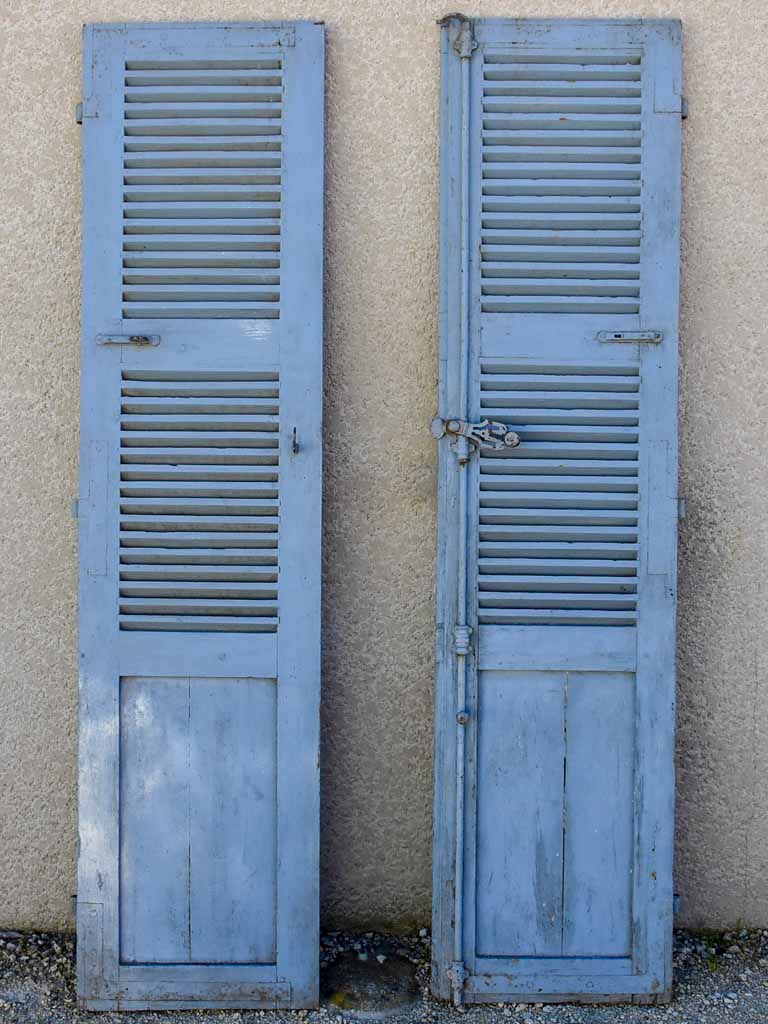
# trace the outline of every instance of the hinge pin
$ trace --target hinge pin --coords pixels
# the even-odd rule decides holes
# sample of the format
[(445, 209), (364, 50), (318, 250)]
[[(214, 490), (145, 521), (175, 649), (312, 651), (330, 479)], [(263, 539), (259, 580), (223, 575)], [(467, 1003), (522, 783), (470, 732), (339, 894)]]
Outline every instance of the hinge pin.
[(471, 644), (472, 628), (467, 625), (456, 625), (454, 632), (454, 653), (459, 656), (467, 656), (470, 652)]

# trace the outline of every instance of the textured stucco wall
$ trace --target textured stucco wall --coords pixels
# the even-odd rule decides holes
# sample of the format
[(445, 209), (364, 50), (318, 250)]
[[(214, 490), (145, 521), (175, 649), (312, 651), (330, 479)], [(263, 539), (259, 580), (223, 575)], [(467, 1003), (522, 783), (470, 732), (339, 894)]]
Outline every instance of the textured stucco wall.
[[(3, 1), (3, 183), (5, 192), (0, 439), (3, 478), (0, 733), (0, 926), (67, 926), (75, 874), (76, 752), (75, 529), (68, 507), (76, 489), (80, 171), (74, 105), (80, 94), (80, 27), (83, 20), (323, 18), (328, 27), (325, 654), (323, 734), (323, 901), (326, 921), (351, 924), (427, 922), (430, 911), (430, 859), (435, 451), (426, 427), (435, 408), (438, 196), (438, 18), (448, 5), (424, 0), (329, 0), (255, 3), (242, 0), (57, 0)], [(683, 322), (682, 327), (682, 489), (688, 505), (681, 546), (678, 852), (677, 877), (685, 921), (697, 925), (768, 924), (768, 618), (766, 611), (768, 369), (764, 304), (768, 199), (765, 164), (768, 21), (764, 0), (683, 0), (659, 2), (477, 2), (465, 13), (527, 16), (681, 16), (684, 22), (686, 86), (692, 109), (685, 130)]]

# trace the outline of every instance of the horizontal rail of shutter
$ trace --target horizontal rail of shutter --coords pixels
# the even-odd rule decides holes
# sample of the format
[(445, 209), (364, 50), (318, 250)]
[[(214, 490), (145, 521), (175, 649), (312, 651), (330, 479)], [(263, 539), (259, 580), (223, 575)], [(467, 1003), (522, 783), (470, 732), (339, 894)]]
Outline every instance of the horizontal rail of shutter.
[(534, 366), (522, 363), (482, 360), (480, 406), (484, 417), (504, 422), (521, 436), (520, 447), (499, 452), (483, 451), (480, 460), (478, 610), (478, 623), (498, 625), (634, 625), (636, 621), (639, 515), (638, 437), (640, 410), (640, 378), (637, 366)]
[(126, 319), (278, 319), (280, 312), (280, 268), (282, 67), (279, 57), (249, 60), (185, 61), (125, 61), (123, 94), (123, 247), (122, 312)]

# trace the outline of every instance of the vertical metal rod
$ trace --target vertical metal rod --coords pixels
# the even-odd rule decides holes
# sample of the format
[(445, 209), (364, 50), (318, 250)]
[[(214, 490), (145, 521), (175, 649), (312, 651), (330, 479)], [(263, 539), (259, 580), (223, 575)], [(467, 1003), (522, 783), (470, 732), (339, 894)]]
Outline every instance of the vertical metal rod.
[[(456, 707), (456, 798), (454, 896), (454, 953), (453, 999), (456, 1006), (462, 1003), (463, 967), (464, 855), (465, 820), (465, 720), (463, 714), (466, 700), (468, 643), (459, 642), (467, 632), (467, 522), (469, 441), (461, 435), (456, 441), (459, 475), (458, 583), (455, 648), (457, 664)], [(462, 419), (468, 419), (468, 394), (470, 323), (469, 228), (469, 135), (470, 67), (469, 54), (460, 50), (461, 74), (461, 229), (460, 255), (461, 275), (460, 330), (460, 415)], [(460, 31), (467, 32), (464, 24)]]

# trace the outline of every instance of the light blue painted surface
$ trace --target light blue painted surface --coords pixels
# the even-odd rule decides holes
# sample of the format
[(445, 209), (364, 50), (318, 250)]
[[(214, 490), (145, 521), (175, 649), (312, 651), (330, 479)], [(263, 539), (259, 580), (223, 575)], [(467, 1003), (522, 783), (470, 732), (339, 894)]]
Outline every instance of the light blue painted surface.
[[(482, 673), (479, 682), (478, 737), (478, 773), (479, 777), (477, 817), (477, 916), (476, 937), (478, 956), (503, 956), (511, 951), (521, 957), (559, 955), (562, 950), (562, 845), (563, 801), (562, 772), (565, 750), (563, 723), (563, 677), (555, 673)], [(510, 878), (525, 879), (525, 884), (509, 885)]]
[[(466, 522), (459, 522), (461, 474), (447, 438), (440, 441), (438, 564), (433, 989), (440, 996), (470, 1001), (666, 999), (671, 983), (677, 408), (676, 404), (680, 158), (680, 25), (673, 21), (478, 20), (469, 24), (477, 45), (467, 58), (466, 26), (457, 16), (445, 22), (442, 34), (440, 416), (461, 416), (462, 366), (468, 361), (469, 419), (500, 419), (522, 437), (519, 448), (475, 453), (470, 460)], [(469, 196), (469, 352), (464, 347), (461, 308), (461, 196)], [(465, 616), (474, 631), (464, 699), (458, 696), (452, 627)], [(457, 710), (469, 711), (464, 737), (463, 814), (457, 819)], [(631, 332), (662, 336), (656, 342), (605, 341), (607, 335)], [(467, 531), (467, 580), (454, 549)], [(471, 66), (469, 98), (462, 89), (462, 64)]]
[[(84, 43), (83, 191), (84, 209), (81, 457), (80, 688), (80, 843), (78, 892), (78, 980), (81, 1004), (94, 1009), (127, 1008), (313, 1006), (318, 998), (318, 901), (322, 320), (323, 26), (309, 23), (86, 25)], [(156, 346), (129, 342), (136, 335), (160, 336)]]

